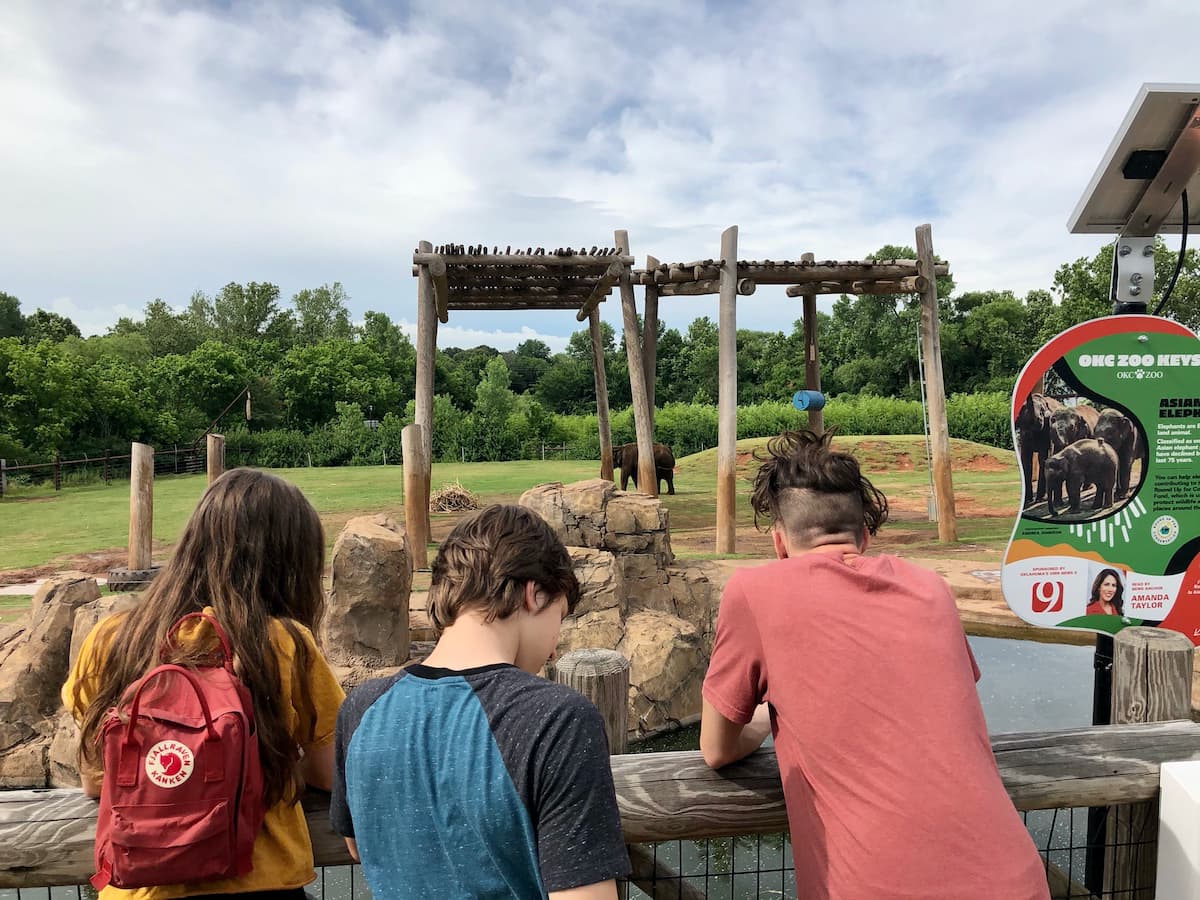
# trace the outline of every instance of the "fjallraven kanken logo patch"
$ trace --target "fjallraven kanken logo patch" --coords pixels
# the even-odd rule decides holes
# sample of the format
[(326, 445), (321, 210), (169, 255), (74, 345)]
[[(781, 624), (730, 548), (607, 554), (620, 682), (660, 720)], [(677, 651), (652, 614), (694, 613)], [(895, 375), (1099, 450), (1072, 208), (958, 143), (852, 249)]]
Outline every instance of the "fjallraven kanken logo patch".
[(173, 788), (183, 784), (191, 776), (194, 766), (194, 757), (191, 750), (185, 745), (175, 740), (165, 740), (157, 743), (148, 752), (145, 762), (145, 770), (148, 777), (157, 786), (165, 788)]

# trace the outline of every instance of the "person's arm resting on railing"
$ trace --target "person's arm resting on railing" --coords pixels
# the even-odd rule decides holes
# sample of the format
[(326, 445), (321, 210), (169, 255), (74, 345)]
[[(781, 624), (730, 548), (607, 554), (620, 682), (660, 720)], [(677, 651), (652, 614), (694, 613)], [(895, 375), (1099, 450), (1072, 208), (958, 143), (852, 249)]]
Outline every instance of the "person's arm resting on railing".
[(767, 693), (766, 665), (756, 624), (735, 576), (724, 590), (719, 611), (713, 652), (703, 687), (703, 704), (701, 724), (700, 747), (705, 762), (715, 769), (744, 758), (760, 746), (771, 730)]

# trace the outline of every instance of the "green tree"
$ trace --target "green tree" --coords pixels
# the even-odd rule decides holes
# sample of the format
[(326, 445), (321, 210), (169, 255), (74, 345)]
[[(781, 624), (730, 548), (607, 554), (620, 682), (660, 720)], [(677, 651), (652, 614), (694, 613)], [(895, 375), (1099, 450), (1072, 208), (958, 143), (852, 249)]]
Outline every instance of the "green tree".
[(23, 338), (29, 344), (33, 345), (43, 341), (58, 343), (70, 336), (81, 337), (81, 333), (79, 329), (69, 318), (53, 312), (39, 309), (24, 318), (23, 327)]
[(353, 330), (347, 305), (349, 298), (340, 282), (335, 282), (331, 285), (326, 284), (314, 289), (303, 289), (293, 296), (292, 301), (296, 311), (296, 341), (305, 344), (315, 344), (328, 339), (350, 340), (353, 336)]
[(511, 449), (506, 431), (509, 416), (515, 408), (516, 398), (510, 388), (510, 377), (507, 365), (501, 356), (496, 356), (486, 363), (483, 377), (477, 387), (475, 401), (472, 412), (477, 451), (485, 460), (501, 460), (509, 457)]
[(0, 291), (0, 338), (24, 336), (24, 319), (20, 310), (20, 301), (14, 296)]
[(217, 334), (221, 340), (236, 343), (268, 336), (273, 326), (280, 328), (280, 312), (278, 305), (280, 292), (278, 286), (268, 283), (250, 282), (245, 285), (231, 282), (221, 289), (212, 302), (213, 318)]

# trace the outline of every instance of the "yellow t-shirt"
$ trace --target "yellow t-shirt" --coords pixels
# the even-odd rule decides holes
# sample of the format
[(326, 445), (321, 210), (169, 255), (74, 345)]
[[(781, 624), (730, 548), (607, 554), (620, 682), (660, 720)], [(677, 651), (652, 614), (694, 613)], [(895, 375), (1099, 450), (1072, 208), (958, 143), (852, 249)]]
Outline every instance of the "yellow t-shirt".
[[(108, 886), (100, 892), (101, 900), (164, 900), (194, 895), (272, 890), (301, 887), (315, 879), (311, 844), (301, 804), (280, 803), (267, 810), (252, 855), (253, 870), (249, 874), (235, 879), (127, 890)], [(96, 689), (95, 680), (99, 663), (106, 653), (122, 614), (117, 614), (101, 621), (87, 636), (62, 691), (65, 706), (78, 721)], [(297, 623), (297, 629), (308, 649), (310, 665), (304, 676), (317, 713), (313, 748), (325, 746), (333, 740), (336, 715), (344, 694), (323, 656), (318, 651), (310, 631)], [(289, 728), (299, 742), (307, 741), (308, 735), (299, 735), (299, 716), (293, 703), (292, 692), (294, 643), (281, 621), (272, 620), (270, 638), (277, 657), (282, 689), (279, 704)], [(181, 628), (180, 639), (186, 642), (201, 627), (198, 620)], [(81, 687), (78, 706), (75, 697), (76, 683)]]

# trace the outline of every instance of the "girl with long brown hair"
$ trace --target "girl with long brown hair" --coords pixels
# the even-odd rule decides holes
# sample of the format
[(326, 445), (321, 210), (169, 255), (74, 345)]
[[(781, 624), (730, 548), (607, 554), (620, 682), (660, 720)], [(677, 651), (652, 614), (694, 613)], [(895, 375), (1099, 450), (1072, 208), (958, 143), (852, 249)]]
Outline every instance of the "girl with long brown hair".
[[(262, 471), (235, 468), (216, 480), (206, 491), (186, 525), (173, 555), (131, 611), (105, 619), (87, 636), (62, 693), (64, 702), (81, 727), (80, 768), (84, 792), (98, 797), (102, 778), (98, 736), (108, 710), (117, 705), (128, 687), (157, 665), (170, 628), (186, 614), (204, 611), (217, 620), (229, 637), (236, 672), (250, 691), (257, 728), (267, 813), (254, 847), (252, 872), (233, 880), (165, 886), (126, 891), (107, 886), (101, 893), (102, 900), (121, 897), (151, 900), (230, 894), (245, 900), (303, 900), (303, 886), (315, 878), (310, 840), (299, 800), (306, 784), (329, 790), (332, 778), (334, 724), (343, 693), (313, 638), (324, 612), (322, 577), (324, 543), (322, 526), (316, 512), (297, 487)], [(205, 621), (191, 618), (173, 641), (173, 662), (198, 664), (212, 657), (216, 635)]]

